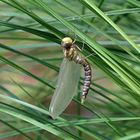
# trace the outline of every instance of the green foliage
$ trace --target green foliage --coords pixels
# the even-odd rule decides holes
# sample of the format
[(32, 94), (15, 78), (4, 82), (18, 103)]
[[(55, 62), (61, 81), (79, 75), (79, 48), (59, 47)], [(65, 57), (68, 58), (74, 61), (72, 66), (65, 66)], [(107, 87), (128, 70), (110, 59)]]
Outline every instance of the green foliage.
[[(91, 140), (95, 139), (100, 140), (122, 140), (139, 139), (140, 135), (139, 131), (140, 115), (140, 49), (139, 45), (140, 25), (139, 19), (140, 7), (140, 2), (137, 0), (99, 0), (80, 0), (76, 1), (64, 0), (55, 0), (51, 1), (39, 0), (0, 0), (1, 9), (0, 14), (0, 41), (1, 39), (0, 47), (1, 51), (0, 58), (0, 83), (0, 89), (1, 93), (0, 98), (0, 120), (1, 124), (0, 131), (0, 139), (18, 136), (26, 139), (46, 140), (53, 139), (84, 140), (86, 139)], [(81, 87), (83, 83), (83, 78), (81, 75), (81, 80), (79, 86), (79, 92), (74, 98), (71, 104), (63, 114), (57, 120), (52, 120), (48, 113), (49, 103), (54, 91), (60, 64), (63, 58), (62, 48), (60, 47), (61, 39), (67, 35), (74, 39), (80, 48), (84, 48), (80, 55), (86, 56), (93, 70), (93, 80), (90, 91), (85, 104), (81, 105), (80, 100)]]

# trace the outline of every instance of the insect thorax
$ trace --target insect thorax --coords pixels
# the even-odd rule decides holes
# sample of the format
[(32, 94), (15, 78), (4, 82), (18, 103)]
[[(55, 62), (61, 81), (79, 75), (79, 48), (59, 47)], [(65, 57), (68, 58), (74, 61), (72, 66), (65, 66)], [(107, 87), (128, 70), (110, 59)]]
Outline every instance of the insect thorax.
[(70, 49), (64, 49), (64, 55), (67, 59), (71, 60), (75, 60), (75, 58), (76, 58), (78, 54), (77, 51), (75, 47), (71, 47)]

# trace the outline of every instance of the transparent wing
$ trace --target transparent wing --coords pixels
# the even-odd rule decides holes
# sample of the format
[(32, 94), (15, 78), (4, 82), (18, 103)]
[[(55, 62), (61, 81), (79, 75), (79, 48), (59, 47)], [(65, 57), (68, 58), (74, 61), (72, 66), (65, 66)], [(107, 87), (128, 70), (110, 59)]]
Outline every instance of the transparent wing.
[(80, 76), (80, 65), (75, 63), (75, 62), (70, 61), (65, 58), (64, 59), (61, 65), (59, 74), (58, 79), (57, 85), (53, 96), (51, 101), (49, 109), (50, 114), (54, 120), (56, 118), (66, 109), (67, 105), (68, 106), (76, 92), (78, 87), (78, 84)]

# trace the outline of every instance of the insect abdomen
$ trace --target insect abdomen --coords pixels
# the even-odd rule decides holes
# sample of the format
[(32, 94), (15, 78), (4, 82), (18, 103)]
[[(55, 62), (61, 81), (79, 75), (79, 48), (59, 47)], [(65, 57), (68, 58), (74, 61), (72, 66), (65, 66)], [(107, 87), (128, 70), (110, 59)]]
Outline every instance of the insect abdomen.
[(82, 96), (81, 103), (83, 103), (88, 93), (90, 87), (92, 75), (91, 72), (91, 68), (89, 64), (86, 59), (82, 58), (78, 55), (77, 56), (75, 60), (74, 59), (75, 62), (80, 64), (83, 65), (85, 74), (85, 76), (83, 88)]

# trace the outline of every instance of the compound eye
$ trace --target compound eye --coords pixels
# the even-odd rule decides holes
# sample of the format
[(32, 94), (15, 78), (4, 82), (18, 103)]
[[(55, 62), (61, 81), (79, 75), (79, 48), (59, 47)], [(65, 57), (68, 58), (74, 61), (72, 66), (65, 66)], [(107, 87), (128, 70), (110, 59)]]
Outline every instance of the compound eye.
[(62, 42), (68, 43), (72, 43), (73, 42), (71, 38), (70, 37), (66, 37), (62, 39)]

